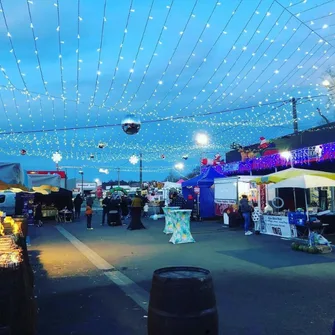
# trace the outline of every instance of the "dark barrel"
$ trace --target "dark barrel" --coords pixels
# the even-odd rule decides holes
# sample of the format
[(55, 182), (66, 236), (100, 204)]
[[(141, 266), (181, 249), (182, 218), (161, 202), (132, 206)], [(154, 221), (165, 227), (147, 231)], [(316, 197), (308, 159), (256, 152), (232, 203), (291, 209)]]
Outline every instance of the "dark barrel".
[(148, 335), (218, 335), (218, 317), (215, 294), (211, 275), (209, 270), (193, 267), (169, 267), (156, 270), (153, 275), (148, 315)]

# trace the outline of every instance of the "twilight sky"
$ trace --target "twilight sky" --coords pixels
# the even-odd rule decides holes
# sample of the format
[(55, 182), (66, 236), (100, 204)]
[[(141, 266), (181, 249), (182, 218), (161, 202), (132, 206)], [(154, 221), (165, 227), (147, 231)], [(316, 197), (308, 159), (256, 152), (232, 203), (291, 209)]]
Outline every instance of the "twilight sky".
[[(87, 181), (97, 178), (107, 180), (116, 178), (116, 168), (121, 167), (121, 179), (138, 179), (138, 166), (129, 164), (129, 156), (142, 152), (144, 163), (144, 179), (163, 179), (185, 155), (190, 157), (185, 163), (185, 173), (192, 169), (199, 161), (201, 155), (211, 158), (216, 153), (225, 154), (233, 141), (245, 145), (259, 142), (259, 137), (274, 138), (292, 132), (291, 106), (288, 99), (303, 97), (298, 103), (299, 128), (304, 129), (321, 124), (322, 120), (316, 112), (317, 107), (331, 120), (335, 120), (334, 107), (328, 102), (327, 91), (321, 84), (326, 77), (325, 71), (335, 63), (335, 1), (323, 0), (220, 0), (124, 0), (120, 1), (104, 0), (2, 0), (0, 10), (0, 161), (21, 163), (24, 169), (42, 170), (56, 168), (50, 157), (58, 150), (63, 158), (59, 166), (68, 166), (69, 177), (78, 177), (78, 170), (83, 167)], [(119, 125), (128, 114), (133, 114), (142, 121), (141, 132), (132, 136), (126, 135)], [(194, 139), (197, 132), (206, 132), (211, 139), (207, 148), (198, 148)], [(109, 176), (99, 173), (99, 168), (109, 168)], [(106, 145), (102, 150), (98, 148), (100, 142)], [(22, 148), (28, 153), (24, 156), (20, 155)]]

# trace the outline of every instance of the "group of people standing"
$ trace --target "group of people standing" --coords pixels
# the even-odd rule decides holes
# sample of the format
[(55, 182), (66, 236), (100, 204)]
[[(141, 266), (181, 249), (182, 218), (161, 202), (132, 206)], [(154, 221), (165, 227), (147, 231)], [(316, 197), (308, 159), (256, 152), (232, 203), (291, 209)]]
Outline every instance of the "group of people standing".
[[(147, 210), (147, 199), (142, 197), (140, 193), (137, 193), (132, 201), (127, 195), (122, 196), (109, 194), (102, 200), (102, 218), (101, 225), (104, 226), (106, 221), (108, 226), (120, 226), (128, 217), (132, 218), (127, 228), (130, 230), (141, 229), (145, 228), (141, 221), (142, 214)], [(93, 198), (89, 197), (86, 200), (86, 209), (85, 214), (87, 221), (87, 229), (92, 230), (93, 202)], [(82, 197), (78, 194), (74, 200), (75, 216), (76, 220), (80, 218), (81, 208), (84, 201)]]
[(105, 225), (106, 218), (107, 216), (107, 224), (111, 226), (117, 226), (122, 224), (121, 220), (124, 220), (129, 217), (129, 207), (131, 204), (131, 200), (126, 196), (116, 196), (112, 197), (109, 193), (102, 201), (103, 212), (102, 217), (102, 221), (101, 226)]

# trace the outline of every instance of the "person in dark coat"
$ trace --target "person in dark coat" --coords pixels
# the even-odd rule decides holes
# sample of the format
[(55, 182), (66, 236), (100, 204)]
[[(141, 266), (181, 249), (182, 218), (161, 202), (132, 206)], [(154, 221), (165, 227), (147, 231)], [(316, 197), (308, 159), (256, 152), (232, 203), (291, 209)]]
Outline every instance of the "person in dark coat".
[(117, 197), (111, 199), (109, 206), (108, 221), (108, 225), (113, 226), (118, 226), (122, 225), (120, 215), (120, 199)]
[(42, 218), (42, 206), (41, 202), (38, 202), (35, 208), (34, 218), (36, 226), (41, 227), (43, 225)]
[(252, 207), (249, 204), (248, 199), (246, 195), (242, 195), (242, 199), (240, 200), (239, 207), (239, 211), (242, 215), (244, 219), (244, 225), (245, 235), (248, 236), (254, 234), (248, 229), (250, 228), (251, 218)]
[(105, 223), (105, 219), (107, 215), (108, 217), (109, 208), (111, 199), (110, 195), (108, 195), (103, 199), (102, 204), (103, 210), (102, 217), (102, 221), (101, 225), (103, 226)]
[(192, 210), (190, 220), (193, 221), (194, 219), (194, 199), (192, 195), (190, 195), (192, 194), (188, 195), (186, 202), (185, 208), (191, 210)]
[(172, 199), (170, 206), (173, 207), (180, 207), (180, 209), (185, 209), (186, 203), (186, 202), (182, 195), (181, 195), (174, 191)]
[(94, 199), (89, 195), (88, 194), (86, 201), (86, 205), (92, 208), (94, 201)]
[(131, 221), (127, 229), (131, 230), (144, 229), (146, 229), (145, 228), (141, 221), (141, 214), (143, 206), (143, 203), (142, 198), (140, 194), (137, 194), (134, 198), (132, 202), (131, 213)]
[(76, 198), (74, 200), (75, 215), (75, 219), (79, 219), (80, 217), (81, 208), (83, 201), (83, 200), (80, 195), (81, 194), (77, 194)]
[(120, 203), (121, 209), (121, 215), (123, 220), (126, 219), (129, 213), (128, 202), (128, 200), (126, 196), (123, 196), (121, 200), (121, 205)]

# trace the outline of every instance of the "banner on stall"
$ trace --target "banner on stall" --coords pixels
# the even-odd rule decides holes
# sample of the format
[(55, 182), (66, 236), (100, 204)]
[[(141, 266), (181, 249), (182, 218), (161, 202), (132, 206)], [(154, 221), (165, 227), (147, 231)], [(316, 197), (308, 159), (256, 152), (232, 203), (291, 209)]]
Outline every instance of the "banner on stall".
[(265, 234), (278, 236), (288, 238), (292, 238), (297, 236), (296, 226), (294, 225), (289, 224), (288, 219), (288, 217), (284, 216), (278, 216), (264, 215), (260, 217), (261, 221), (261, 233)]
[(261, 184), (259, 187), (260, 206), (261, 211), (264, 211), (265, 206), (266, 208), (267, 202), (266, 190), (266, 186), (265, 184)]
[(218, 216), (222, 216), (225, 211), (226, 210), (231, 207), (236, 206), (237, 203), (236, 200), (232, 199), (223, 200), (221, 199), (215, 199), (215, 215)]

